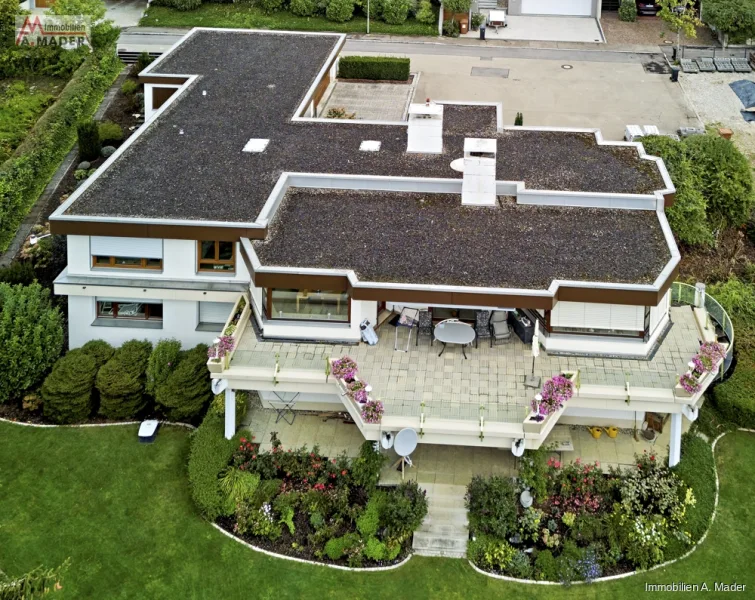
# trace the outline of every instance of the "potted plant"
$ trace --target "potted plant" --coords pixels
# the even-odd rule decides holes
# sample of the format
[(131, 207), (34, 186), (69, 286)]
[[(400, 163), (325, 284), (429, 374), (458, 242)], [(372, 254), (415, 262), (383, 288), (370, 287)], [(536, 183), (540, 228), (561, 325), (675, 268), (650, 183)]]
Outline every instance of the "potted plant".
[(221, 372), (228, 367), (227, 360), (227, 356), (232, 352), (235, 347), (235, 339), (229, 335), (223, 335), (213, 341), (213, 345), (208, 348), (207, 353), (209, 361), (209, 370), (214, 373)]
[(384, 407), (382, 402), (377, 400), (368, 400), (362, 407), (361, 415), (364, 422), (370, 424), (377, 424), (381, 422), (384, 411)]
[(342, 380), (347, 383), (352, 382), (356, 377), (358, 369), (357, 364), (353, 359), (348, 356), (332, 361), (331, 370), (331, 374), (337, 378)]
[(346, 384), (346, 393), (351, 399), (360, 404), (365, 404), (368, 400), (368, 384), (363, 380), (357, 378)]

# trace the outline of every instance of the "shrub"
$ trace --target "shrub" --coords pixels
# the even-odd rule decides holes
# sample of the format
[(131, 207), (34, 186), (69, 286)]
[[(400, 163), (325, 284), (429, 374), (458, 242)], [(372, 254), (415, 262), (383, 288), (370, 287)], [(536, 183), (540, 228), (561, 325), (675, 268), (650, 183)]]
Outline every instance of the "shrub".
[(405, 22), (408, 16), (410, 5), (409, 0), (383, 0), (383, 5), (382, 16), (384, 21), (389, 24), (400, 24)]
[(290, 9), (293, 14), (300, 16), (313, 16), (317, 11), (317, 0), (291, 0), (290, 5)]
[(97, 364), (91, 355), (80, 349), (75, 349), (57, 361), (52, 371), (44, 381), (41, 391), (44, 402), (44, 415), (51, 420), (60, 424), (79, 422), (87, 419), (91, 415), (93, 408), (92, 392), (97, 371)]
[(739, 356), (744, 358), (741, 362), (752, 361), (755, 356), (755, 284), (745, 282), (735, 277), (732, 277), (726, 281), (707, 286), (707, 292), (719, 302), (727, 312), (732, 321), (736, 338), (736, 348)]
[(344, 107), (332, 107), (328, 109), (325, 118), (332, 119), (356, 119), (356, 113), (348, 113)]
[(0, 283), (0, 403), (6, 402), (12, 397), (19, 396), (27, 389), (38, 383), (47, 370), (52, 366), (61, 353), (64, 338), (62, 317), (58, 309), (53, 307), (50, 300), (50, 292), (36, 283), (25, 286)]
[(535, 574), (535, 578), (539, 580), (554, 581), (558, 581), (558, 564), (551, 551), (549, 550), (543, 550), (536, 553), (534, 568)]
[(468, 543), (468, 555), (471, 561), (483, 569), (501, 572), (508, 568), (517, 552), (507, 541), (488, 536), (483, 535)]
[(482, 24), (486, 22), (486, 16), (483, 14), (478, 12), (472, 14), (471, 19), (471, 28), (474, 30), (478, 30)]
[(454, 14), (464, 13), (468, 13), (471, 7), (472, 0), (444, 0), (443, 5), (444, 9)]
[(348, 533), (343, 536), (329, 540), (325, 545), (325, 554), (332, 560), (337, 560), (343, 556), (350, 550), (359, 545), (360, 541), (359, 536), (354, 533)]
[(364, 552), (365, 557), (371, 560), (378, 561), (385, 559), (386, 555), (386, 547), (384, 543), (373, 537), (373, 538), (368, 539), (363, 552)]
[(755, 428), (755, 396), (753, 392), (755, 388), (755, 366), (749, 356), (742, 356), (739, 361), (733, 374), (729, 379), (715, 386), (713, 393), (713, 398), (716, 406), (724, 417), (737, 425), (748, 428)]
[(169, 0), (170, 2), (169, 6), (171, 6), (176, 9), (180, 11), (188, 11), (197, 9), (201, 4), (201, 0)]
[(517, 112), (514, 123), (515, 126), (523, 126), (523, 115), (521, 112)]
[(262, 9), (265, 14), (271, 14), (277, 11), (284, 10), (285, 0), (258, 0), (257, 5)]
[(364, 539), (372, 538), (377, 534), (380, 518), (380, 510), (382, 502), (380, 495), (374, 495), (368, 502), (362, 514), (357, 520), (357, 529)]
[(352, 18), (354, 9), (354, 0), (329, 0), (326, 9), (326, 19), (336, 22), (344, 22), (348, 21)]
[(111, 358), (115, 352), (114, 348), (110, 344), (103, 340), (91, 340), (81, 347), (81, 350), (93, 358), (98, 369), (104, 365)]
[(386, 459), (386, 457), (374, 448), (374, 442), (369, 441), (365, 441), (360, 448), (359, 456), (352, 462), (351, 469), (351, 476), (354, 484), (364, 487), (367, 491), (372, 491), (377, 484), (380, 475), (380, 471)]
[[(201, 424), (191, 437), (188, 464), (188, 474), (191, 496), (200, 513), (211, 521), (222, 515), (231, 514), (221, 492), (219, 476), (228, 465), (234, 450), (238, 444), (238, 438), (231, 440), (226, 440), (224, 436), (224, 419), (214, 412), (209, 412)], [(261, 486), (255, 491), (255, 497), (259, 494)]]
[(146, 384), (146, 390), (151, 396), (156, 396), (158, 387), (164, 384), (170, 374), (177, 366), (181, 349), (181, 342), (175, 339), (165, 339), (159, 341), (152, 352), (149, 358), (146, 375), (147, 379)]
[(131, 79), (127, 79), (121, 86), (121, 92), (126, 95), (130, 96), (136, 93), (139, 89), (139, 85), (137, 81)]
[(231, 467), (227, 467), (224, 471), (219, 483), (221, 493), (224, 497), (225, 502), (224, 506), (227, 513), (232, 513), (238, 504), (244, 502), (248, 502), (252, 500), (260, 482), (260, 477), (259, 475)]
[(435, 12), (432, 7), (432, 3), (428, 0), (421, 0), (419, 4), (418, 10), (416, 14), (416, 18), (420, 23), (427, 24), (434, 24), (437, 20), (437, 16)]
[(193, 349), (184, 353), (178, 364), (167, 377), (164, 383), (157, 387), (155, 399), (171, 420), (190, 420), (200, 415), (212, 397), (210, 386), (210, 374), (206, 367), (207, 355), (207, 346), (200, 344)]
[(486, 478), (476, 475), (468, 485), (466, 497), (466, 505), (469, 512), (468, 516), (471, 528), (476, 532), (489, 534), (498, 538), (505, 539), (516, 531), (517, 495), (513, 484), (510, 479), (497, 476)]
[(410, 76), (410, 59), (399, 57), (371, 56), (345, 56), (340, 59), (338, 66), (338, 78), (350, 79), (387, 80), (406, 81)]
[(618, 13), (620, 21), (631, 22), (635, 22), (637, 18), (637, 8), (635, 0), (621, 0), (621, 3), (619, 7)]
[(743, 43), (748, 39), (755, 38), (755, 0), (709, 0), (705, 5), (705, 19), (706, 23), (713, 26), (719, 31), (730, 36), (729, 43)]
[(137, 60), (134, 64), (133, 69), (138, 73), (145, 69), (145, 68), (155, 60), (148, 52), (141, 52), (137, 58)]
[(101, 149), (101, 143), (98, 126), (94, 120), (90, 119), (79, 124), (77, 128), (77, 135), (80, 160), (89, 161), (99, 158)]
[(96, 379), (96, 386), (100, 394), (100, 414), (110, 419), (129, 419), (134, 418), (145, 409), (147, 403), (145, 395), (146, 368), (152, 348), (151, 342), (146, 341), (132, 340), (123, 344), (100, 370)]
[(444, 36), (455, 38), (459, 37), (460, 33), (460, 26), (458, 22), (452, 19), (443, 21), (442, 31)]
[(99, 136), (102, 143), (108, 145), (122, 141), (124, 136), (123, 130), (121, 126), (111, 121), (106, 121), (99, 124)]
[(385, 499), (381, 517), (381, 524), (386, 527), (388, 536), (394, 538), (405, 539), (419, 527), (427, 513), (427, 501), (425, 492), (418, 485), (415, 481), (408, 481), (400, 484), (388, 493)]
[[(380, 19), (382, 15), (383, 4), (383, 0), (370, 0), (369, 7), (369, 15), (371, 19)], [(362, 0), (362, 10), (366, 15), (367, 11), (366, 0)]]
[(35, 280), (34, 270), (31, 262), (15, 260), (8, 267), (0, 268), (0, 283), (6, 283), (12, 285), (20, 284), (21, 285), (29, 285)]
[[(248, 410), (249, 404), (249, 392), (242, 390), (236, 390), (235, 396), (236, 410), (236, 425), (237, 429), (241, 425)], [(215, 396), (210, 405), (209, 410), (224, 417), (225, 413), (225, 395), (222, 393)]]
[(519, 550), (514, 554), (505, 570), (506, 574), (513, 577), (521, 579), (529, 579), (532, 575), (532, 567), (529, 555), (523, 551)]

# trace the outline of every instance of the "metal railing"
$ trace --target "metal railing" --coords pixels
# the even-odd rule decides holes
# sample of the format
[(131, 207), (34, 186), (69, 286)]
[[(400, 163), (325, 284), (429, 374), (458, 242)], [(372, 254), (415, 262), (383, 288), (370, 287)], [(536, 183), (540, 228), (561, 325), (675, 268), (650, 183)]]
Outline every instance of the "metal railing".
[(733, 324), (726, 310), (711, 296), (703, 290), (691, 285), (679, 282), (673, 282), (671, 289), (671, 305), (688, 305), (705, 309), (708, 315), (727, 338), (729, 346), (722, 370), (721, 375), (727, 372), (733, 360), (734, 334)]

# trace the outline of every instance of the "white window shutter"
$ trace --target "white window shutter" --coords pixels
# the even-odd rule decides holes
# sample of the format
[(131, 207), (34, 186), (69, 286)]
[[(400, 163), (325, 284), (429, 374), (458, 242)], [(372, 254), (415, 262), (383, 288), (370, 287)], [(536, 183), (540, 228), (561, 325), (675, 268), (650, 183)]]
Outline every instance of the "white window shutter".
[(147, 238), (114, 237), (92, 236), (90, 242), (91, 254), (94, 256), (111, 256), (131, 258), (163, 259), (163, 239)]
[(235, 303), (209, 302), (203, 302), (199, 301), (199, 321), (202, 323), (214, 323), (225, 324), (229, 317)]

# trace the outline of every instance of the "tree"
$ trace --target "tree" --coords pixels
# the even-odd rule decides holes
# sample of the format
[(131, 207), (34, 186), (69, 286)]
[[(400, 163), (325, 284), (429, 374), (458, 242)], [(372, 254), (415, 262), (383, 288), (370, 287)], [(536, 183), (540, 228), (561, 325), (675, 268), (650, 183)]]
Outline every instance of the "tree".
[(165, 381), (178, 364), (181, 351), (181, 343), (175, 339), (166, 339), (158, 342), (150, 356), (147, 369), (147, 377), (146, 390), (151, 396), (156, 396), (157, 390)]
[(111, 359), (115, 352), (114, 348), (108, 343), (103, 340), (91, 340), (81, 347), (81, 350), (88, 354), (93, 358), (98, 369)]
[(157, 388), (156, 403), (162, 407), (169, 419), (174, 420), (191, 420), (199, 415), (212, 398), (209, 373), (206, 367), (207, 357), (207, 347), (201, 344), (184, 353), (180, 359), (177, 366), (168, 376), (164, 383)]
[(100, 414), (111, 419), (128, 419), (136, 417), (146, 408), (147, 400), (144, 394), (146, 377), (146, 369), (152, 349), (151, 343), (147, 341), (132, 340), (123, 344), (100, 370), (96, 378), (96, 386), (100, 393)]
[(681, 36), (682, 30), (687, 38), (696, 38), (696, 28), (702, 25), (701, 21), (697, 18), (697, 14), (694, 5), (694, 0), (656, 0), (661, 7), (658, 17), (661, 18), (669, 29), (676, 32), (677, 36), (676, 49), (677, 56), (679, 55)]
[(471, 7), (472, 0), (444, 0), (442, 4), (442, 8), (452, 13), (451, 20), (455, 22), (455, 15), (461, 13), (468, 13)]
[(103, 0), (56, 0), (48, 10), (50, 14), (63, 16), (64, 15), (86, 15), (90, 17), (93, 23), (104, 18), (106, 13), (106, 8)]
[(19, 4), (18, 0), (0, 0), (0, 49), (12, 47), (15, 45), (15, 17), (19, 12)]
[(704, 7), (704, 18), (707, 23), (726, 36), (729, 42), (742, 43), (749, 39), (755, 38), (755, 0), (705, 0)]
[(6, 402), (11, 398), (19, 396), (27, 389), (38, 383), (44, 374), (55, 362), (62, 350), (64, 337), (62, 317), (58, 309), (53, 307), (50, 300), (50, 292), (36, 283), (26, 286), (0, 283), (0, 403)]
[(64, 424), (83, 421), (89, 417), (94, 409), (92, 392), (98, 367), (94, 357), (81, 349), (74, 349), (57, 361), (52, 371), (44, 381), (41, 391), (44, 404), (44, 415), (55, 422)]

